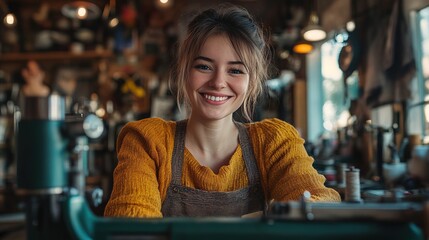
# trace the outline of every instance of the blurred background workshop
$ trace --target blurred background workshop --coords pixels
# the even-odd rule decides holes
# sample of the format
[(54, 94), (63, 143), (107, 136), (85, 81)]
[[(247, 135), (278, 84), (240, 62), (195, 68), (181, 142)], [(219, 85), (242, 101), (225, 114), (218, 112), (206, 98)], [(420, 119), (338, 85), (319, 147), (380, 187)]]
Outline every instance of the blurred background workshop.
[(267, 82), (268, 96), (258, 103), (253, 119), (279, 118), (295, 126), (305, 141), (305, 147), (314, 160), (314, 166), (326, 179), (326, 185), (338, 191), (344, 201), (330, 204), (306, 202), (306, 195), (298, 202), (272, 202), (263, 217), (255, 219), (128, 219), (109, 219), (102, 216), (112, 189), (112, 175), (117, 162), (115, 147), (118, 133), (127, 122), (150, 117), (179, 120), (183, 117), (169, 88), (167, 81), (177, 42), (184, 34), (180, 21), (201, 8), (228, 1), (178, 0), (88, 0), (82, 1), (60, 0), (0, 0), (0, 239), (227, 239), (361, 239), (429, 239), (429, 0), (234, 0), (228, 2), (245, 7), (269, 30), (275, 72)]

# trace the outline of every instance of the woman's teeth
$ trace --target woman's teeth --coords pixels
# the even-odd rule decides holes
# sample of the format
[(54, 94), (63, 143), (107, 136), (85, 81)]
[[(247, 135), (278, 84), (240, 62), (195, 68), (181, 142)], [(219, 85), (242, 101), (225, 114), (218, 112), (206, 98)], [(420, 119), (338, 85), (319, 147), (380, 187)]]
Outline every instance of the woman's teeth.
[(209, 100), (214, 101), (223, 101), (227, 99), (229, 98), (225, 96), (221, 97), (217, 96), (212, 96), (205, 94), (204, 93), (204, 97)]

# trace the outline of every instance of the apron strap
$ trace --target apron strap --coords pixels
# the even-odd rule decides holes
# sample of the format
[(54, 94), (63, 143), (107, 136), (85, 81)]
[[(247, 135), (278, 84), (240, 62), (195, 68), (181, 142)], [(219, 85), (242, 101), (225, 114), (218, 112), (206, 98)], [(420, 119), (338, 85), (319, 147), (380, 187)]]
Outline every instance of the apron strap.
[(176, 122), (176, 128), (175, 135), (173, 152), (172, 161), (172, 184), (181, 185), (182, 170), (183, 160), (185, 145), (185, 141), (186, 127), (187, 121), (186, 119), (181, 121)]
[(253, 149), (250, 141), (250, 137), (246, 128), (244, 124), (239, 122), (236, 122), (236, 126), (238, 127), (239, 133), (239, 142), (241, 146), (246, 167), (248, 176), (249, 185), (253, 185), (261, 183), (260, 182), (259, 176), (259, 172), (258, 168), (256, 164), (256, 159), (254, 155)]

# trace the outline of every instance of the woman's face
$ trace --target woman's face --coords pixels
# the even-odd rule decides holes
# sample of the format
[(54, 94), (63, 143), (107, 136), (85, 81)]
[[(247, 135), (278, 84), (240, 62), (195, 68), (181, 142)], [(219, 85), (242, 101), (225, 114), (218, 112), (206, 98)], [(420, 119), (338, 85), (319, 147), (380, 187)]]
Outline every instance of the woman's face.
[(227, 36), (223, 35), (215, 35), (208, 38), (203, 45), (199, 54), (193, 61), (187, 85), (187, 92), (190, 102), (192, 110), (191, 117), (199, 118), (202, 120), (216, 120), (231, 116), (242, 104), (246, 95), (249, 83), (249, 74), (247, 68), (238, 56), (235, 50), (232, 46)]

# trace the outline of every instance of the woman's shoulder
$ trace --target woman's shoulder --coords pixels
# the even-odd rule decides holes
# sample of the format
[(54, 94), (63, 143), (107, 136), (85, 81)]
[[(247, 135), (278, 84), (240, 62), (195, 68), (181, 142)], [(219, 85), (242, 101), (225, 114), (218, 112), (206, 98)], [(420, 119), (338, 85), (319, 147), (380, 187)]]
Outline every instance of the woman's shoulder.
[(290, 124), (282, 120), (275, 118), (265, 119), (260, 121), (247, 124), (249, 134), (254, 144), (261, 146), (263, 148), (268, 145), (273, 147), (280, 144), (297, 143), (301, 144), (305, 141), (303, 139), (296, 128)]
[(160, 118), (147, 118), (139, 120), (128, 122), (129, 123), (125, 124), (124, 129), (129, 130), (133, 129), (134, 130), (143, 133), (150, 134), (159, 135), (163, 133), (171, 132), (174, 128), (176, 124), (174, 121), (167, 120)]
[(265, 119), (257, 122), (249, 123), (248, 126), (250, 132), (258, 132), (259, 134), (266, 135), (283, 133), (292, 137), (299, 137), (299, 134), (296, 128), (290, 124), (284, 121), (277, 118), (268, 118), (270, 119)]
[(174, 125), (175, 123), (174, 121), (166, 120), (161, 118), (155, 117), (151, 118), (145, 118), (140, 120), (132, 121), (129, 122), (125, 125), (127, 125), (139, 128), (152, 127), (164, 127)]

